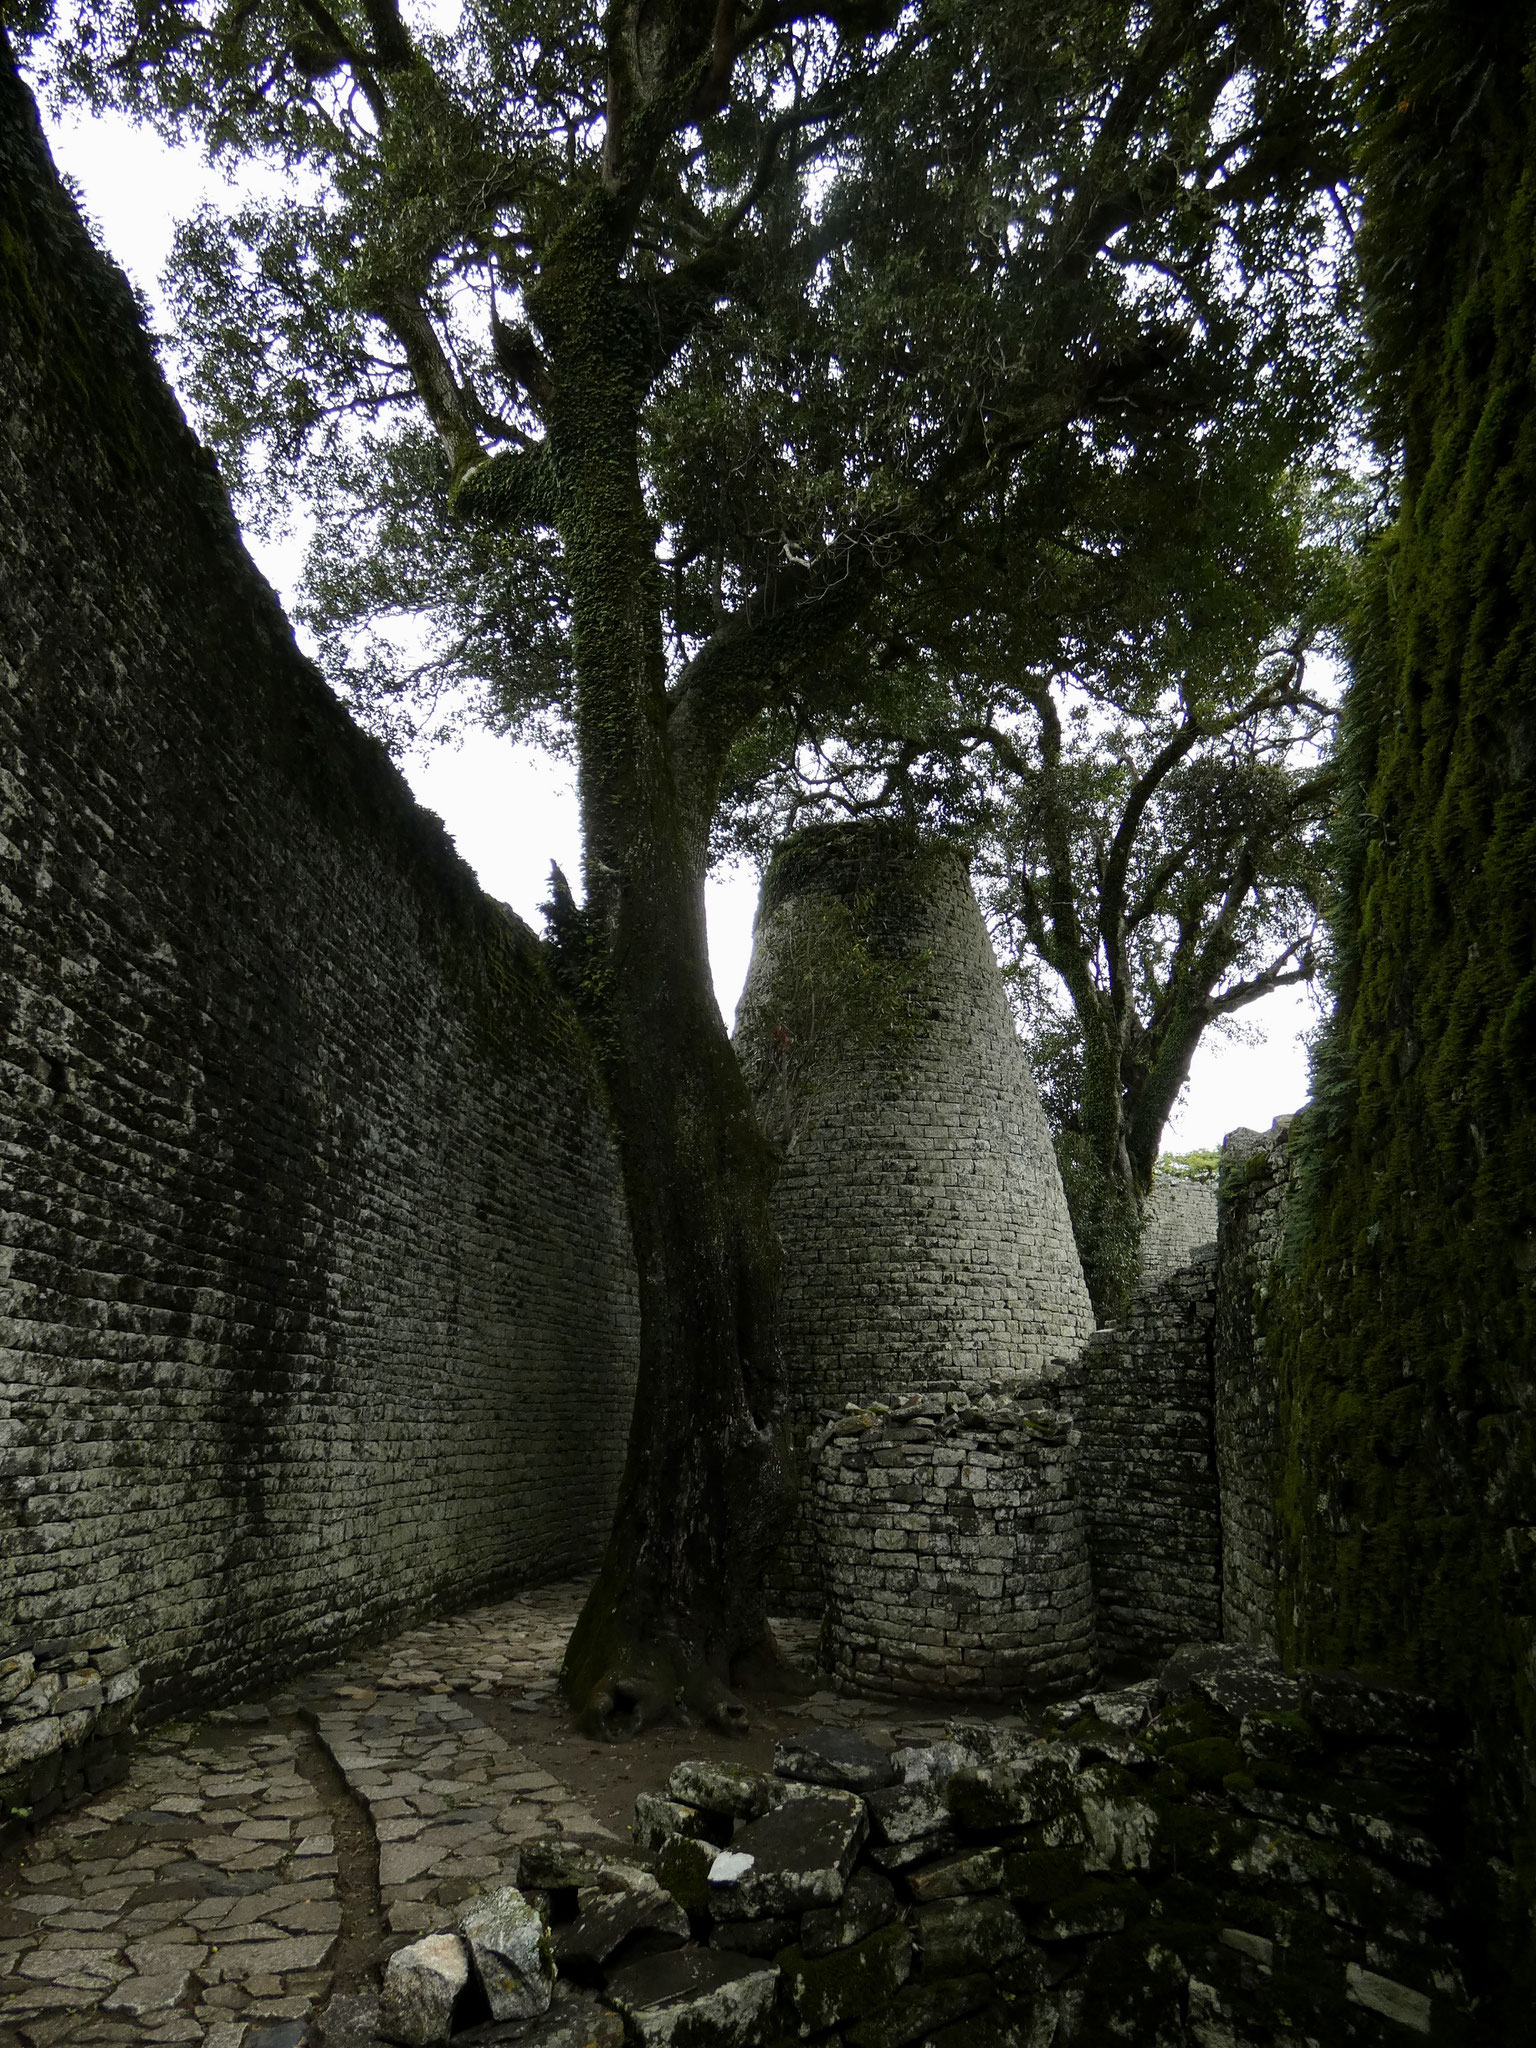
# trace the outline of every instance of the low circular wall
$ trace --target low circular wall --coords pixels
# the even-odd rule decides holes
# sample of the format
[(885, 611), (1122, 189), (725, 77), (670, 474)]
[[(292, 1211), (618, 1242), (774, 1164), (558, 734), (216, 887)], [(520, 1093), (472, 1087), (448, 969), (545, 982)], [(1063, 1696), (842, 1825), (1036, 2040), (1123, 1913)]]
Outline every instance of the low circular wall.
[(1030, 1397), (927, 1396), (886, 1411), (868, 1408), (834, 1423), (815, 1440), (810, 1512), (824, 1565), (827, 1600), (822, 1653), (840, 1683), (859, 1692), (936, 1695), (984, 1701), (1082, 1686), (1094, 1673), (1094, 1612), (1086, 1523), (1075, 1480), (1076, 1437), (1068, 1417)]

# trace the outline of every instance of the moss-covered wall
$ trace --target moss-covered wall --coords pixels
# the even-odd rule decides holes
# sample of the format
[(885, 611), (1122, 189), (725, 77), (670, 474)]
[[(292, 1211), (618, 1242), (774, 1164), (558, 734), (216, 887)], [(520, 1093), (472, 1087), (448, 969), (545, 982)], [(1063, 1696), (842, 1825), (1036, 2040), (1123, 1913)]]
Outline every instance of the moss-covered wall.
[(213, 465), (184, 426), (120, 277), (93, 248), (48, 159), (34, 111), (0, 38), (0, 1648), (122, 1631), (159, 1705), (230, 1695), (409, 1615), (592, 1562), (606, 1532), (624, 1452), (637, 1348), (634, 1260), (592, 1059), (529, 931), (485, 896), (375, 743), (357, 731), (307, 660), (243, 549)]
[(1401, 484), (1401, 514), (1368, 561), (1347, 716), (1338, 1010), (1318, 1069), (1317, 1106), (1299, 1126), (1302, 1217), (1281, 1346), (1283, 1646), (1302, 1662), (1351, 1664), (1425, 1686), (1463, 1707), (1479, 1733), (1477, 1805), (1494, 1852), (1488, 1906), (1504, 1895), (1504, 1964), (1529, 1968), (1536, 1875), (1536, 390), (1536, 9), (1526, 0), (1378, 0), (1379, 38), (1368, 67), (1362, 249), (1381, 445)]

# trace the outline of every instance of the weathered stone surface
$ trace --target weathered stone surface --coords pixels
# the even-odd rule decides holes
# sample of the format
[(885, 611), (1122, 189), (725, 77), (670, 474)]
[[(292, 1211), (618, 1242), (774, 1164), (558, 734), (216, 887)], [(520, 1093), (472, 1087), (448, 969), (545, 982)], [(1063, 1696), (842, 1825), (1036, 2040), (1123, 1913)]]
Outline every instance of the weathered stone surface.
[(1000, 1889), (1004, 1880), (1004, 1851), (994, 1846), (961, 1853), (911, 1871), (906, 1880), (908, 1891), (919, 1904), (955, 1897), (985, 1893)]
[(1380, 2014), (1422, 2034), (1431, 2033), (1432, 2005), (1428, 1996), (1351, 1962), (1346, 1969), (1347, 1996), (1350, 2001)]
[[(826, 1409), (1046, 1374), (1052, 1360), (1073, 1350), (1094, 1326), (1044, 1114), (962, 860), (950, 848), (912, 845), (887, 826), (839, 828), (792, 842), (767, 882), (736, 1036), (746, 1070), (769, 1125), (795, 1137), (775, 1187), (775, 1208), (786, 1251), (783, 1333), (796, 1442), (808, 1445)], [(891, 1043), (847, 1043), (793, 1015), (804, 943), (827, 931), (867, 944), (892, 979)], [(828, 1527), (808, 1499), (776, 1567), (783, 1612), (818, 1612), (824, 1583), (814, 1528)], [(895, 1662), (905, 1646), (885, 1635), (854, 1647)], [(776, 1033), (783, 1029), (795, 1047), (789, 1072)]]
[(897, 1917), (899, 1906), (894, 1886), (879, 1873), (866, 1867), (856, 1870), (836, 1905), (806, 1912), (800, 1924), (800, 1948), (807, 1958), (816, 1960), (859, 1941)]
[(800, 1948), (790, 1948), (779, 1958), (787, 1991), (803, 2030), (815, 2033), (860, 2017), (888, 2003), (909, 1977), (912, 1964), (912, 1936), (903, 1925), (887, 1925), (856, 1943), (816, 1959), (808, 1958)]
[(670, 1801), (711, 1815), (750, 1822), (769, 1812), (793, 1795), (785, 1781), (750, 1767), (723, 1761), (706, 1759), (680, 1762), (673, 1770), (667, 1782), (666, 1795)]
[(985, 2009), (993, 2000), (993, 1985), (990, 1976), (981, 1974), (906, 1985), (884, 2009), (860, 2020), (847, 2030), (846, 2037), (852, 2048), (903, 2048)]
[(1090, 1338), (1068, 1383), (1083, 1437), (1078, 1469), (1086, 1500), (1100, 1651), (1107, 1658), (1165, 1657), (1179, 1642), (1213, 1639), (1221, 1630), (1221, 1538), (1219, 1494), (1213, 1453), (1215, 1248), (1207, 1245), (1188, 1264), (1135, 1296), (1124, 1318)]
[(493, 2022), (455, 2032), (450, 2048), (623, 2048), (624, 2026), (621, 2015), (584, 1992), (557, 1985), (555, 2000), (548, 2013), (533, 2019), (511, 2022)]
[(449, 2040), (454, 2009), (468, 1985), (470, 1962), (466, 1945), (456, 1934), (436, 1934), (395, 1951), (386, 1965), (379, 2017), (380, 2029), (388, 2040), (401, 2044), (401, 2048), (435, 2048)]
[(1275, 1370), (1259, 1328), (1259, 1312), (1283, 1238), (1294, 1169), (1289, 1144), (1290, 1117), (1281, 1117), (1266, 1134), (1239, 1128), (1228, 1135), (1222, 1146), (1214, 1319), (1214, 1436), (1220, 1500), (1222, 1575), (1222, 1634), (1232, 1643), (1271, 1653), (1278, 1647), (1276, 1504), (1279, 1467), (1278, 1398)]
[(496, 2020), (536, 2016), (549, 2008), (555, 1974), (549, 1936), (542, 1919), (517, 1888), (508, 1886), (475, 1901), (461, 1916), (459, 1927)]
[(808, 1784), (838, 1788), (865, 1795), (895, 1783), (896, 1769), (889, 1752), (856, 1731), (819, 1726), (776, 1745), (773, 1763), (774, 1775)]
[[(183, 421), (122, 278), (96, 253), (51, 168), (7, 58), (0, 185), (32, 312), (0, 334), (0, 761), (2, 1063), (0, 1237), (6, 1246), (4, 1388), (10, 1456), (29, 1474), (27, 1516), (7, 1530), (2, 1572), (8, 1638), (92, 1636), (132, 1606), (135, 1653), (169, 1696), (237, 1698), (423, 1607), (586, 1565), (602, 1546), (622, 1465), (637, 1356), (636, 1284), (616, 1160), (591, 1061), (523, 926), (480, 891), (441, 829), (307, 661), (243, 545), (221, 486)], [(68, 373), (51, 336), (82, 337)]]
[(1296, 1711), (1302, 1699), (1300, 1682), (1284, 1672), (1276, 1657), (1235, 1645), (1217, 1643), (1182, 1648), (1167, 1661), (1158, 1679), (1165, 1698), (1175, 1699), (1193, 1691), (1227, 1719), (1239, 1724), (1246, 1714), (1283, 1714)]
[(920, 1908), (916, 1918), (916, 1938), (921, 1960), (921, 1973), (925, 1979), (966, 1974), (978, 1970), (994, 1971), (1003, 1963), (1025, 1952), (1029, 1941), (1019, 1917), (1007, 1900), (996, 1895), (948, 1898)]
[(812, 1522), (822, 1555), (828, 1602), (825, 1630), (835, 1672), (848, 1689), (1000, 1699), (1087, 1679), (1094, 1667), (1094, 1619), (1087, 1536), (1076, 1478), (1077, 1437), (1067, 1413), (1043, 1387), (1027, 1393), (1014, 1387), (971, 1396), (924, 1396), (889, 1413), (870, 1412), (859, 1429), (834, 1426), (813, 1440)]
[(729, 1827), (722, 1824), (722, 1817), (657, 1794), (643, 1792), (636, 1798), (633, 1837), (636, 1847), (653, 1853), (674, 1835), (711, 1841), (721, 1846), (729, 1837)]
[(654, 1952), (685, 1945), (691, 1936), (686, 1911), (668, 1894), (660, 1890), (653, 1897), (637, 1891), (606, 1894), (588, 1890), (581, 1894), (578, 1918), (555, 1929), (552, 1940), (554, 1962), (561, 1975), (581, 1984), (599, 1984), (602, 1969), (619, 1957)]
[(614, 1973), (607, 1994), (620, 2009), (643, 2048), (754, 2048), (764, 2035), (776, 2001), (780, 1972), (751, 1959), (702, 1948), (686, 1948), (632, 1964)]
[[(797, 1914), (811, 1908), (830, 1906), (838, 1901), (869, 1829), (863, 1803), (853, 1795), (820, 1790), (813, 1795), (797, 1799), (737, 1829), (730, 1850), (713, 1866), (710, 1883), (711, 1908), (720, 1919), (745, 1919)], [(727, 1857), (751, 1857), (750, 1865), (721, 1882)]]
[(730, 1953), (774, 1961), (783, 1950), (795, 1943), (800, 1923), (790, 1917), (744, 1921), (726, 1921), (716, 1924), (710, 1933), (710, 1946)]
[(665, 1842), (657, 1859), (657, 1874), (660, 1881), (673, 1897), (689, 1911), (707, 1911), (709, 1906), (708, 1877), (719, 1851), (712, 1843), (678, 1835)]

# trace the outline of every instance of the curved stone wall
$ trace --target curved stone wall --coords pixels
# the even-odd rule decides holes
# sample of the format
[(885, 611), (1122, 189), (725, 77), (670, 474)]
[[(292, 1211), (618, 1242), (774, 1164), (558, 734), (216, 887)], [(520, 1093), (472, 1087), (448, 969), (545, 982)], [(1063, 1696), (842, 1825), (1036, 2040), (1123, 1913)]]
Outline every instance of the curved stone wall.
[[(738, 1018), (737, 1043), (765, 1120), (788, 1149), (775, 1200), (786, 1256), (784, 1339), (798, 1444), (844, 1405), (1045, 1377), (1051, 1361), (1076, 1352), (1095, 1326), (1045, 1118), (962, 857), (954, 848), (884, 822), (811, 828), (786, 842), (765, 881), (752, 962)], [(802, 1513), (782, 1554), (777, 1591), (782, 1612), (816, 1613), (823, 1597), (814, 1544)]]
[(1074, 1477), (1076, 1433), (1054, 1405), (954, 1395), (920, 1398), (886, 1414), (867, 1410), (834, 1424), (815, 1442), (811, 1515), (823, 1556), (827, 1602), (821, 1658), (844, 1686), (863, 1691), (992, 1700), (1088, 1683), (1094, 1670), (1095, 1619), (1086, 1525)]
[[(243, 548), (211, 463), (182, 422), (121, 277), (90, 247), (0, 39), (0, 912), (0, 1723), (20, 1727), (6, 1652), (42, 1643), (94, 1670), (103, 1636), (132, 1643), (151, 1713), (229, 1699), (408, 1618), (591, 1566), (602, 1549), (622, 1468), (639, 1346), (635, 1269), (618, 1168), (592, 1055), (530, 932), (485, 896), (375, 743), (355, 728), (308, 661)], [(0, 1770), (30, 1762), (0, 1727)]]

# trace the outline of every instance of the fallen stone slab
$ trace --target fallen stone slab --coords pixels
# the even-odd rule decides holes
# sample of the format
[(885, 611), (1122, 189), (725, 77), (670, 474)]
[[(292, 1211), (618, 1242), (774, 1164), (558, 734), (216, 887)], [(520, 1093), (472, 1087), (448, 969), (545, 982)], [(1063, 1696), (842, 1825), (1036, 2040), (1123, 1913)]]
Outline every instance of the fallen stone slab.
[(395, 1951), (387, 1963), (379, 2011), (379, 2029), (386, 2039), (406, 2048), (438, 2048), (450, 2039), (454, 2012), (469, 1983), (470, 1961), (465, 1943), (454, 1933), (435, 1934)]
[(635, 2039), (646, 2048), (755, 2048), (765, 2035), (777, 2001), (779, 1970), (759, 1961), (711, 1949), (690, 1947), (632, 1964), (614, 1973), (608, 1984), (608, 1996), (622, 2012)]
[(844, 2035), (851, 2048), (904, 2048), (985, 2009), (993, 2002), (994, 1990), (991, 1976), (979, 1974), (929, 1983), (907, 1984), (886, 2007), (856, 2022)]
[(665, 1790), (667, 1800), (733, 1821), (752, 1821), (768, 1813), (793, 1796), (788, 1781), (748, 1766), (710, 1759), (680, 1761), (669, 1776)]
[(1423, 1993), (1350, 1962), (1346, 1968), (1346, 1999), (1350, 2001), (1423, 2034), (1431, 2033), (1432, 2008), (1430, 1998)]
[(890, 1753), (857, 1731), (821, 1726), (777, 1744), (774, 1752), (773, 1771), (778, 1778), (853, 1792), (863, 1795), (894, 1785), (898, 1774)]
[(1005, 1872), (1004, 1851), (999, 1847), (992, 1846), (962, 1852), (916, 1868), (907, 1875), (907, 1889), (919, 1905), (944, 1899), (993, 1892), (1002, 1889)]
[(863, 1802), (852, 1794), (818, 1790), (736, 1829), (730, 1849), (718, 1856), (709, 1876), (710, 1909), (723, 1921), (792, 1916), (813, 1908), (833, 1905), (840, 1899), (869, 1829)]
[(637, 1848), (650, 1853), (658, 1850), (673, 1837), (708, 1840), (722, 1847), (729, 1838), (730, 1821), (722, 1816), (657, 1794), (642, 1792), (636, 1797), (633, 1839)]
[(554, 1962), (559, 1975), (577, 1984), (600, 1987), (604, 1968), (618, 1959), (631, 1960), (688, 1944), (691, 1931), (686, 1911), (658, 1885), (653, 1891), (606, 1893), (589, 1890), (581, 1894), (578, 1918), (555, 1929), (552, 1939)]
[(813, 2034), (856, 2020), (889, 2003), (911, 1975), (913, 1943), (909, 1930), (895, 1923), (879, 1929), (853, 1945), (816, 1959), (807, 1957), (801, 1948), (790, 1948), (779, 1958), (785, 1984), (803, 2031)]
[(531, 2020), (492, 2022), (466, 2029), (453, 2035), (451, 2048), (623, 2048), (624, 2024), (620, 2014), (586, 1993), (560, 1984), (548, 2013)]
[(776, 1960), (781, 1952), (795, 1943), (802, 1923), (790, 1918), (743, 1921), (718, 1922), (711, 1931), (708, 1945), (717, 1949), (769, 1961)]
[(1023, 1954), (1030, 1945), (1024, 1927), (1007, 1899), (994, 1895), (946, 1898), (920, 1908), (917, 1914), (917, 1939), (924, 1979), (963, 1975), (979, 1970), (995, 1971), (1001, 1964)]
[(1231, 1645), (1205, 1644), (1187, 1646), (1175, 1652), (1164, 1666), (1158, 1681), (1164, 1699), (1172, 1701), (1194, 1691), (1220, 1713), (1239, 1723), (1248, 1712), (1284, 1713), (1294, 1711), (1301, 1702), (1301, 1682), (1285, 1673), (1277, 1658)]
[(806, 1958), (815, 1960), (851, 1946), (898, 1917), (899, 1905), (893, 1884), (879, 1873), (866, 1867), (855, 1870), (840, 1899), (834, 1906), (808, 1911), (801, 1921), (800, 1947)]
[(516, 1887), (506, 1886), (473, 1901), (460, 1917), (458, 1931), (466, 1944), (495, 2020), (535, 2017), (549, 2010), (556, 1975), (549, 1934), (540, 1915)]

